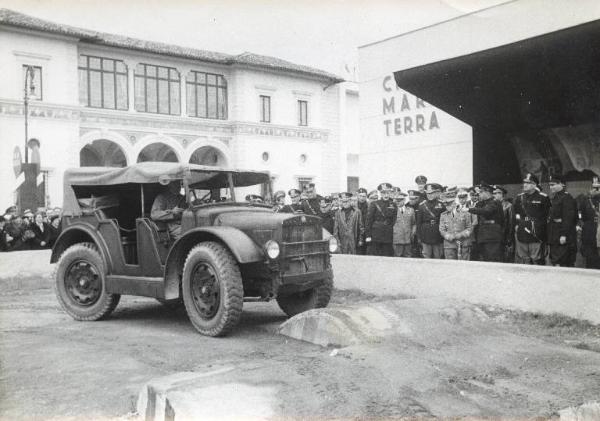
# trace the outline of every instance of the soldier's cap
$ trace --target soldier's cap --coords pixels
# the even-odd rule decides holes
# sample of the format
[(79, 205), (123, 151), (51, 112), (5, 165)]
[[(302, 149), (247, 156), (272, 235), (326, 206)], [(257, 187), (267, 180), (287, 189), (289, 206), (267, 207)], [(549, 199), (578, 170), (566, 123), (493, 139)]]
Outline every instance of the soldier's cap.
[(592, 178), (592, 187), (597, 188), (595, 187), (600, 187), (600, 178), (596, 176)]
[(366, 194), (369, 192), (364, 188), (358, 188), (357, 190), (357, 194), (361, 194), (362, 193)]
[(564, 176), (557, 174), (553, 175), (551, 175), (549, 179), (549, 184), (560, 184), (565, 185), (565, 181)]
[(481, 181), (481, 183), (477, 186), (481, 189), (479, 190), (483, 190), (493, 193), (495, 187), (483, 181)]
[(340, 198), (342, 193), (337, 193), (338, 192), (334, 193), (331, 193), (330, 195), (331, 199), (336, 199)]
[(319, 203), (324, 202), (327, 204), (328, 204), (332, 203), (332, 199), (333, 200), (331, 196), (320, 196), (319, 199)]
[(415, 179), (415, 183), (419, 185), (424, 184), (428, 183), (426, 182), (428, 181), (426, 176), (422, 175), (418, 175)]
[(285, 197), (286, 193), (284, 191), (280, 190), (274, 193), (274, 197), (276, 200), (282, 197)]
[(503, 187), (499, 185), (493, 185), (494, 191), (493, 189), (493, 193), (499, 193), (506, 194), (507, 192), (507, 190)]
[(12, 213), (17, 211), (17, 207), (15, 206), (11, 206), (6, 209), (5, 213)]
[(394, 188), (393, 187), (390, 183), (385, 182), (380, 184), (379, 184), (377, 188), (378, 191), (390, 191)]
[(26, 209), (23, 214), (23, 216), (28, 217), (32, 217), (34, 216), (33, 212), (29, 209)]
[(524, 183), (528, 183), (537, 185), (539, 184), (539, 180), (537, 176), (531, 173), (527, 173), (523, 180)]
[(441, 194), (440, 200), (444, 203), (447, 204), (454, 202), (456, 198), (456, 190), (451, 190), (453, 191), (447, 191)]
[(408, 193), (409, 199), (414, 199), (420, 197), (420, 195), (418, 191), (413, 189), (407, 191)]
[(425, 193), (429, 194), (437, 192), (441, 192), (442, 188), (442, 187), (440, 184), (436, 183), (429, 183), (425, 185)]
[(288, 191), (288, 195), (290, 196), (294, 196), (302, 194), (301, 193), (299, 189), (293, 188)]
[(462, 198), (467, 197), (468, 195), (468, 189), (464, 188), (459, 188), (457, 191), (457, 197)]
[(377, 190), (373, 190), (369, 192), (368, 197), (371, 198), (376, 197), (374, 198), (378, 197), (378, 192)]
[(396, 194), (397, 199), (403, 200), (404, 199), (409, 195), (407, 193), (400, 190), (399, 190)]
[(344, 200), (345, 199), (351, 199), (353, 197), (352, 193), (348, 192), (343, 192), (339, 194), (340, 199)]
[(249, 194), (245, 196), (246, 201), (260, 201), (260, 202), (264, 201), (263, 197), (259, 195), (255, 194)]

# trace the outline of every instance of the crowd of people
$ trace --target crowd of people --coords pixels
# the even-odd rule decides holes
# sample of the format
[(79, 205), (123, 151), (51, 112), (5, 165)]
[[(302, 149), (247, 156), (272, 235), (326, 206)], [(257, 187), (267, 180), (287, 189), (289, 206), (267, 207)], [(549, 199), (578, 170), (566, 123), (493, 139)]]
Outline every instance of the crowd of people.
[[(594, 176), (588, 194), (575, 198), (567, 192), (564, 178), (554, 175), (549, 181), (549, 195), (543, 192), (538, 179), (534, 174), (528, 174), (523, 178), (522, 191), (513, 199), (507, 197), (507, 190), (502, 186), (483, 183), (467, 188), (448, 187), (429, 182), (425, 176), (415, 177), (416, 188), (405, 191), (388, 183), (382, 183), (372, 192), (360, 187), (357, 191), (321, 196), (317, 194), (314, 183), (308, 184), (304, 190), (292, 189), (287, 192), (291, 203), (286, 205), (286, 192), (277, 190), (274, 195), (274, 211), (288, 213), (301, 213), (320, 217), (324, 227), (338, 239), (341, 253), (348, 254), (505, 262), (573, 267), (579, 249), (588, 268), (600, 268), (598, 216), (600, 211), (600, 181)], [(247, 201), (262, 201), (261, 196), (249, 195)]]
[(24, 210), (22, 214), (18, 213), (16, 206), (11, 206), (6, 209), (5, 213), (0, 219), (0, 251), (12, 251), (31, 250), (51, 248), (60, 231), (61, 214), (62, 210), (60, 208), (48, 209), (39, 209), (34, 213), (29, 209)]

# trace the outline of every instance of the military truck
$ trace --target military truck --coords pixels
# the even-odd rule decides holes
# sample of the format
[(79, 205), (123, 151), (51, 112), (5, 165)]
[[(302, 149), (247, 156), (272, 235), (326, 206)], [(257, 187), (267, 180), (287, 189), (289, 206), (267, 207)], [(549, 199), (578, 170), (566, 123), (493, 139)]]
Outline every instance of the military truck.
[[(245, 192), (259, 191), (268, 196), (271, 190), (269, 172), (243, 171), (181, 163), (145, 162), (123, 168), (85, 167), (66, 170), (64, 177), (64, 200), (60, 234), (52, 250), (51, 262), (56, 263), (55, 282), (56, 295), (62, 308), (76, 320), (89, 321), (107, 318), (116, 307), (122, 294), (152, 297), (169, 306), (182, 305), (194, 327), (204, 335), (221, 336), (230, 332), (240, 320), (244, 300), (275, 300), (288, 317), (310, 309), (328, 306), (334, 282), (329, 255), (337, 250), (337, 241), (322, 229), (320, 218), (301, 214), (274, 213), (270, 205), (244, 202)], [(165, 224), (153, 221), (150, 216), (154, 198), (173, 181), (180, 182), (185, 205), (181, 218), (181, 236), (174, 239)]]

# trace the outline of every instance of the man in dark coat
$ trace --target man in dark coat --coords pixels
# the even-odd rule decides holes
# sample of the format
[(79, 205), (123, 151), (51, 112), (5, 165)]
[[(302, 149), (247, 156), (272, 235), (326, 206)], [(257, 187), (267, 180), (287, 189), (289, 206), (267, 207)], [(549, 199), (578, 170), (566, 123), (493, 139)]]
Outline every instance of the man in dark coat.
[(600, 254), (599, 250), (600, 240), (600, 232), (598, 229), (598, 224), (600, 213), (600, 178), (594, 177), (592, 183), (592, 187), (589, 194), (578, 197), (579, 201), (579, 215), (581, 222), (582, 233), (581, 244), (581, 254), (586, 260), (586, 268), (600, 269)]
[(565, 267), (574, 267), (577, 249), (576, 243), (577, 205), (575, 199), (566, 191), (564, 177), (557, 175), (553, 175), (549, 181), (550, 189), (552, 194), (551, 205), (548, 224), (548, 243), (550, 247), (550, 260), (553, 265)]
[(316, 192), (315, 185), (314, 183), (310, 183), (306, 185), (305, 190), (307, 197), (305, 200), (302, 200), (302, 208), (303, 212), (307, 215), (317, 216), (321, 217), (320, 208), (320, 204), (321, 198)]
[(33, 242), (32, 249), (41, 249), (50, 248), (49, 244), (51, 240), (52, 236), (52, 232), (48, 223), (44, 222), (44, 214), (40, 212), (36, 212), (34, 219), (34, 223), (30, 225), (30, 228), (33, 232), (35, 236), (32, 241)]
[(504, 238), (504, 212), (501, 203), (493, 199), (493, 186), (483, 182), (479, 186), (479, 200), (475, 207), (469, 209), (470, 213), (478, 216), (478, 224), (477, 241), (479, 254), (482, 261), (493, 262), (501, 262), (503, 258), (503, 252), (502, 245)]
[(389, 183), (382, 183), (377, 187), (381, 195), (381, 199), (371, 202), (368, 209), (365, 230), (365, 234), (367, 245), (367, 254), (379, 256), (393, 256), (393, 227), (397, 214), (397, 208), (390, 196), (393, 186)]
[(367, 197), (368, 193), (365, 188), (359, 188), (356, 193), (357, 197), (357, 208), (360, 212), (361, 224), (363, 228), (362, 238), (357, 247), (357, 254), (362, 255), (366, 255), (366, 249), (367, 249), (364, 236), (364, 226), (366, 226), (366, 219), (368, 211), (368, 204)]
[(513, 204), (506, 199), (507, 190), (502, 186), (494, 185), (494, 199), (500, 202), (502, 205), (504, 213), (504, 238), (503, 242), (504, 256), (503, 262), (514, 262), (514, 247)]
[(302, 204), (300, 200), (301, 194), (300, 190), (294, 188), (289, 190), (288, 194), (291, 200), (291, 204), (285, 205), (276, 212), (282, 213), (302, 213)]
[(439, 259), (443, 258), (443, 239), (439, 231), (440, 215), (446, 210), (444, 205), (439, 199), (442, 188), (442, 186), (436, 183), (428, 183), (424, 189), (428, 199), (420, 203), (416, 215), (417, 234), (422, 245), (422, 254), (424, 258), (434, 258)]
[(551, 204), (548, 196), (537, 188), (539, 181), (535, 175), (528, 173), (523, 180), (523, 193), (519, 194), (515, 200), (513, 209), (515, 230), (516, 234), (516, 244), (515, 246), (516, 254), (515, 263), (545, 265), (545, 256), (546, 232), (548, 216)]
[(321, 218), (322, 222), (322, 227), (328, 231), (329, 233), (333, 233), (334, 227), (334, 213), (332, 209), (332, 198), (327, 196), (320, 198), (319, 210), (319, 214)]

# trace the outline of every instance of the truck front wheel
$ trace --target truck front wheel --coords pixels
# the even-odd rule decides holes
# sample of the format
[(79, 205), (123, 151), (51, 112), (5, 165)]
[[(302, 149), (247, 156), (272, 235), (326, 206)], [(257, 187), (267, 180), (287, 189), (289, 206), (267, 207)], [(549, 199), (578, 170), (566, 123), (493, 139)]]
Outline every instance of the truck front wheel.
[(232, 330), (238, 323), (241, 317), (243, 302), (243, 291), (242, 278), (236, 260), (224, 246), (215, 242), (203, 242), (192, 248), (187, 257), (183, 268), (182, 291), (183, 299), (188, 316), (192, 324), (200, 333), (210, 336), (223, 336)]
[(56, 266), (55, 279), (55, 291), (61, 307), (72, 317), (76, 320), (83, 321), (99, 320), (108, 316), (116, 307), (120, 299), (120, 295), (107, 293), (105, 282), (105, 266), (97, 248), (93, 243), (80, 243), (71, 246), (62, 254)]
[(280, 308), (290, 317), (308, 310), (318, 308), (325, 308), (329, 303), (333, 288), (333, 280), (332, 276), (329, 276), (324, 279), (322, 284), (319, 286), (302, 292), (279, 296), (277, 298), (277, 302)]

